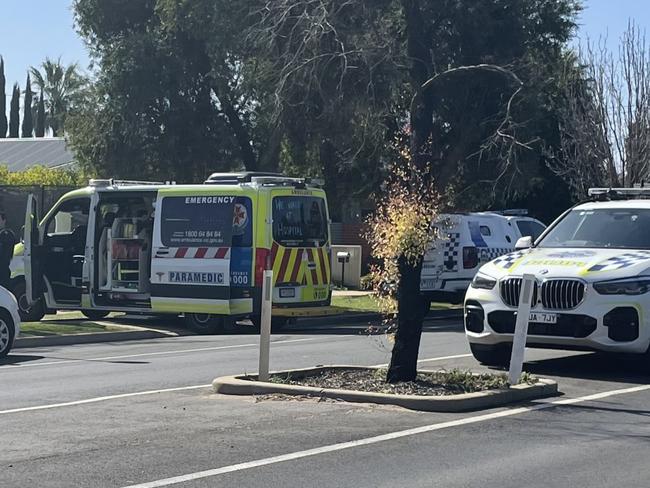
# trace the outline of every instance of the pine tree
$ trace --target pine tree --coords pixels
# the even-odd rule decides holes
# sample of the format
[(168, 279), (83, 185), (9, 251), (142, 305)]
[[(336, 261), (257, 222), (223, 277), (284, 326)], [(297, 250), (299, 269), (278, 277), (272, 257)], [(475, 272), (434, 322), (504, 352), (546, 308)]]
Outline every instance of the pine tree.
[(19, 111), (20, 89), (19, 84), (15, 83), (13, 88), (12, 99), (11, 97), (10, 108), (9, 131), (9, 138), (19, 138)]
[(26, 83), (26, 87), (24, 97), (24, 99), (22, 129), (21, 133), (23, 138), (29, 138), (33, 137), (33, 130), (32, 105), (32, 100), (33, 96), (31, 88), (31, 82), (29, 73), (28, 73)]
[(0, 138), (6, 138), (8, 125), (7, 127), (6, 106), (6, 99), (5, 86), (6, 82), (4, 72), (4, 60), (0, 55)]
[(37, 106), (36, 119), (35, 132), (35, 136), (40, 138), (44, 137), (45, 131), (45, 109), (43, 93), (41, 90)]

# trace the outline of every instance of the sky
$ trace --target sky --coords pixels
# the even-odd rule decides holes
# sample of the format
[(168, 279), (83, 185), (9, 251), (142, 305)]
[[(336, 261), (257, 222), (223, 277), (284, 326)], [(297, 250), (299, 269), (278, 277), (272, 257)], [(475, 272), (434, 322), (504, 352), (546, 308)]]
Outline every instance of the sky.
[[(64, 63), (78, 62), (84, 70), (89, 66), (89, 56), (83, 42), (75, 32), (73, 23), (72, 0), (1, 0), (0, 21), (0, 54), (5, 60), (6, 92), (9, 97), (14, 82), (19, 82), (22, 90), (24, 90), (26, 75), (30, 66), (38, 66), (47, 56), (56, 60), (59, 56)], [(595, 41), (602, 36), (607, 36), (609, 47), (615, 47), (618, 39), (627, 26), (628, 21), (631, 17), (640, 28), (650, 30), (650, 0), (584, 0), (585, 8), (578, 20), (580, 25), (577, 42), (588, 37)], [(25, 7), (26, 2), (30, 8)]]

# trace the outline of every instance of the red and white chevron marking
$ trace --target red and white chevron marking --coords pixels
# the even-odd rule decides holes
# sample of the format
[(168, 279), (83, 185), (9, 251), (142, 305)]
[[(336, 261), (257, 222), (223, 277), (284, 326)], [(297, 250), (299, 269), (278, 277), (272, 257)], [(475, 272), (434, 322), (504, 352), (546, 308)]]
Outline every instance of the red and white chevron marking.
[(198, 259), (230, 259), (230, 247), (181, 247), (179, 248), (169, 248), (169, 254), (163, 257), (169, 258)]

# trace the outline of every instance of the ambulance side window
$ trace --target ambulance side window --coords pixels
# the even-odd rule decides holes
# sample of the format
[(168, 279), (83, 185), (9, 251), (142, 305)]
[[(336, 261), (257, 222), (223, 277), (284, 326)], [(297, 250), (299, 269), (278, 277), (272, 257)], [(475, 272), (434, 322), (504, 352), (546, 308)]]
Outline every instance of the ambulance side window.
[(89, 215), (90, 199), (85, 198), (74, 199), (63, 202), (52, 217), (51, 216), (46, 225), (46, 236), (51, 237), (55, 235), (66, 235), (73, 234), (79, 227), (82, 232), (87, 228)]

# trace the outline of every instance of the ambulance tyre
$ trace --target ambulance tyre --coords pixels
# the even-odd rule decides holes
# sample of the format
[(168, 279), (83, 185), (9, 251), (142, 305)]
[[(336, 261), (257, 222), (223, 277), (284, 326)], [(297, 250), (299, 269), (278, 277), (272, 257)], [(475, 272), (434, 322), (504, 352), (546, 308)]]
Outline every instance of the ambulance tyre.
[[(291, 322), (291, 318), (287, 317), (272, 317), (271, 322), (271, 332), (279, 332), (284, 328)], [(259, 333), (261, 329), (261, 316), (254, 316), (250, 318), (255, 330), (255, 331)]]
[(104, 318), (109, 315), (110, 311), (98, 310), (82, 310), (82, 314), (86, 317), (91, 320), (100, 320)]
[(44, 301), (42, 297), (30, 306), (27, 300), (26, 284), (24, 280), (20, 280), (14, 285), (12, 292), (17, 300), (21, 322), (39, 322), (44, 316), (46, 311)]
[(224, 322), (223, 318), (217, 315), (196, 313), (186, 313), (184, 317), (184, 322), (189, 329), (199, 334), (209, 335), (214, 334), (218, 334), (222, 332), (224, 328)]
[(511, 344), (507, 344), (487, 345), (470, 343), (470, 349), (472, 354), (477, 361), (486, 366), (505, 367), (509, 366), (512, 349)]

